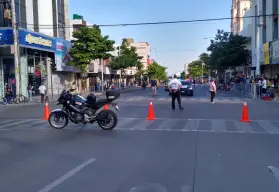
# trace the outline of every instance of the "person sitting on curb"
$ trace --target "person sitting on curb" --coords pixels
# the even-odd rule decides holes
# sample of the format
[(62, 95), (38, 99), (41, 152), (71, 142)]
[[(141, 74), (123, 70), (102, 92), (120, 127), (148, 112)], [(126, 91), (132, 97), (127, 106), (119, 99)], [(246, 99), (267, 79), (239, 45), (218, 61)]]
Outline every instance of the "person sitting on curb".
[(13, 98), (13, 93), (10, 88), (8, 88), (5, 95), (6, 99), (6, 104), (11, 104), (11, 102)]

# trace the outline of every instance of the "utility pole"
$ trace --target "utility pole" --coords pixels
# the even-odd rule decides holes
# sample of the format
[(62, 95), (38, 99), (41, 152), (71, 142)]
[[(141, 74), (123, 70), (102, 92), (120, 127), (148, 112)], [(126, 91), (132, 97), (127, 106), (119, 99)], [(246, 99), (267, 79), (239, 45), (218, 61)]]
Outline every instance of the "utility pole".
[(15, 0), (11, 0), (12, 18), (13, 35), (14, 41), (14, 58), (15, 70), (16, 88), (16, 96), (17, 98), (20, 92), (20, 83), (19, 78), (20, 80), (19, 73), (19, 58), (18, 35), (18, 27), (16, 19), (15, 2)]
[(104, 60), (102, 59), (100, 59), (101, 63), (101, 90), (103, 93), (104, 89)]

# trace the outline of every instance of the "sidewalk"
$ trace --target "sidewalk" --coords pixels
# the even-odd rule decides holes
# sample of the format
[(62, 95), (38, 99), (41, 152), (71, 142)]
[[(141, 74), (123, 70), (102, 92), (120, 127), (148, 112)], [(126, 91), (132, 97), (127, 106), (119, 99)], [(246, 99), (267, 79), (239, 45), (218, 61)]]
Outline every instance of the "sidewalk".
[[(8, 108), (14, 106), (32, 105), (40, 104), (41, 103), (40, 100), (41, 99), (40, 96), (35, 96), (31, 98), (33, 100), (28, 103), (13, 104), (5, 105), (2, 103), (4, 102), (0, 102), (0, 107), (4, 107)], [(141, 89), (139, 86), (138, 88), (134, 87), (127, 87), (129, 88), (121, 89), (115, 89), (118, 90), (122, 93), (128, 92), (130, 91), (141, 90)], [(49, 99), (50, 102), (57, 101), (60, 95), (56, 94), (54, 95), (46, 95), (50, 98)], [(101, 96), (105, 95), (105, 91), (103, 92), (93, 92), (97, 97), (101, 97)], [(81, 92), (80, 95), (84, 97), (88, 97), (86, 96), (91, 92)]]

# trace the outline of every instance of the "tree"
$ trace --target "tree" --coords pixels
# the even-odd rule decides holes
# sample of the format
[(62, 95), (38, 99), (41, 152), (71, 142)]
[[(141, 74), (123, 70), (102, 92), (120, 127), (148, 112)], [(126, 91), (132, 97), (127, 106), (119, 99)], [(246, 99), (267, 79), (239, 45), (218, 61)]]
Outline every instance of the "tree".
[(128, 39), (123, 39), (121, 46), (119, 48), (119, 55), (115, 57), (112, 57), (109, 65), (112, 70), (117, 70), (115, 71), (121, 70), (121, 73), (125, 71), (123, 70), (126, 69), (130, 67), (135, 67), (139, 70), (142, 70), (143, 66), (141, 62), (139, 61), (143, 58), (139, 56), (138, 55), (136, 51), (138, 50), (135, 47), (131, 46), (127, 40)]
[(210, 59), (210, 55), (207, 53), (203, 53), (201, 54), (200, 54), (199, 58), (207, 67), (209, 65)]
[(217, 33), (214, 40), (211, 40), (210, 45), (206, 50), (211, 52), (210, 57), (208, 64), (212, 69), (216, 69), (220, 71), (223, 71), (230, 68), (233, 68), (237, 66), (247, 65), (247, 58), (248, 60), (249, 53), (246, 47), (248, 40), (246, 37), (235, 34), (237, 35), (235, 35), (231, 33), (223, 31), (224, 30), (217, 30)]
[(167, 68), (158, 64), (157, 62), (152, 62), (154, 63), (151, 63), (148, 67), (146, 71), (149, 78), (151, 79), (155, 79), (165, 81), (168, 79), (166, 71)]
[(181, 71), (180, 77), (181, 75), (181, 79), (186, 79), (185, 71), (184, 71), (182, 73)]
[(110, 56), (109, 52), (114, 50), (113, 45), (115, 43), (113, 40), (109, 40), (109, 36), (102, 36), (100, 28), (96, 26), (92, 27), (94, 28), (82, 27), (78, 30), (72, 33), (75, 40), (71, 40), (73, 44), (71, 49), (70, 50), (70, 54), (72, 58), (72, 60), (68, 63), (73, 66), (74, 66), (84, 72), (87, 70), (88, 64), (92, 61), (90, 60), (101, 59), (99, 60), (104, 59), (111, 57)]
[(208, 69), (204, 66), (202, 66), (203, 62), (201, 60), (197, 60), (192, 62), (188, 65), (188, 69), (189, 75), (190, 76), (193, 78), (202, 77), (202, 75), (207, 74), (208, 74)]

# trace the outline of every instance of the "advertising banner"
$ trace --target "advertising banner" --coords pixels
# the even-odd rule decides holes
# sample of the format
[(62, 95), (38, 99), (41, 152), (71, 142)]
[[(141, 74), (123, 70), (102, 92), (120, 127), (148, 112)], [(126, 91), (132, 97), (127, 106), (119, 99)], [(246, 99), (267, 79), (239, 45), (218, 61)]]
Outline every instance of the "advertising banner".
[(56, 71), (74, 71), (74, 67), (72, 66), (67, 66), (67, 64), (70, 60), (71, 58), (69, 54), (69, 53), (71, 46), (71, 42), (65, 40), (60, 38), (57, 38), (56, 41), (56, 50), (55, 54), (56, 66)]
[(269, 49), (269, 42), (268, 42), (264, 44), (264, 65), (270, 64), (270, 60)]
[(276, 40), (270, 43), (270, 53), (271, 63), (274, 64), (279, 64), (279, 40)]

